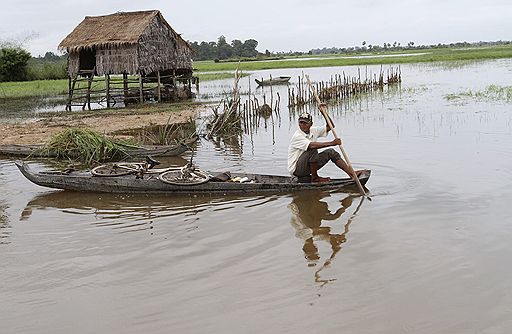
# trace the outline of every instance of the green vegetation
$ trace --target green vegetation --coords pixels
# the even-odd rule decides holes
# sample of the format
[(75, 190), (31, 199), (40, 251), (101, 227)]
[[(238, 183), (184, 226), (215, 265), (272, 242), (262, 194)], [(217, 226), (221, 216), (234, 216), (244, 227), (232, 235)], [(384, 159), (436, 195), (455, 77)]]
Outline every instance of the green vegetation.
[(168, 119), (165, 125), (158, 125), (144, 128), (143, 131), (142, 138), (139, 138), (138, 142), (142, 142), (143, 144), (158, 145), (169, 145), (181, 142), (186, 142), (197, 136), (197, 127), (194, 119), (190, 119), (189, 122), (172, 124), (171, 122), (172, 114)]
[[(277, 61), (267, 61), (239, 62), (222, 62), (204, 61), (194, 62), (194, 67), (199, 71), (205, 72), (210, 71), (235, 70), (238, 66), (242, 71), (251, 71), (267, 69), (290, 68), (299, 68), (341, 66), (356, 65), (370, 65), (443, 61), (492, 59), (512, 57), (512, 45), (501, 45), (503, 46), (483, 47), (455, 48), (441, 48), (415, 49), (413, 53), (407, 50), (407, 54), (416, 54), (414, 55), (405, 55), (401, 56), (399, 51), (360, 54), (355, 56), (339, 55), (326, 55), (315, 57), (310, 56), (311, 59), (300, 60), (300, 58), (288, 59)], [(391, 57), (386, 55), (396, 55)], [(330, 59), (321, 59), (326, 57)]]
[(52, 137), (44, 146), (42, 150), (45, 155), (56, 154), (59, 158), (80, 160), (79, 161), (88, 164), (98, 161), (102, 161), (114, 159), (121, 159), (127, 156), (127, 148), (134, 146), (125, 141), (116, 141), (90, 129), (69, 128)]
[(258, 42), (253, 39), (249, 39), (243, 42), (239, 40), (233, 40), (230, 45), (227, 42), (225, 36), (220, 36), (217, 42), (206, 42), (204, 41), (200, 43), (196, 42), (189, 43), (194, 51), (194, 60), (205, 60), (209, 59), (218, 61), (222, 59), (226, 59), (234, 57), (256, 57), (259, 53), (256, 49)]
[(493, 101), (497, 101), (512, 102), (512, 86), (508, 86), (490, 85), (486, 89), (482, 91), (478, 91), (474, 92), (470, 90), (466, 91), (456, 94), (448, 94), (443, 97), (448, 101), (451, 101), (465, 99), (472, 99)]
[(31, 57), (29, 52), (21, 48), (12, 46), (0, 46), (0, 81), (22, 81), (27, 79), (27, 63)]
[(68, 90), (68, 80), (37, 80), (35, 81), (13, 82), (0, 82), (0, 99), (7, 98), (39, 97), (46, 97), (67, 94)]
[(51, 52), (47, 52), (44, 57), (33, 57), (28, 61), (27, 68), (27, 80), (46, 80), (67, 79), (67, 54), (59, 56)]
[[(41, 97), (46, 97), (60, 95), (64, 95), (68, 93), (68, 79), (61, 79), (59, 80), (39, 80), (19, 82), (0, 82), (0, 99), (7, 98)], [(198, 73), (197, 75), (201, 81), (207, 81), (234, 78), (234, 72), (226, 72), (224, 73)], [(96, 89), (103, 89), (103, 78), (99, 78)], [(244, 76), (250, 75), (246, 73), (242, 75)], [(130, 83), (130, 87), (136, 85)]]
[[(198, 77), (199, 77), (200, 81), (210, 81), (217, 80), (234, 78), (235, 74), (234, 72), (224, 72), (222, 73), (199, 73), (193, 74)], [(249, 75), (249, 73), (242, 73), (241, 76), (244, 77)]]

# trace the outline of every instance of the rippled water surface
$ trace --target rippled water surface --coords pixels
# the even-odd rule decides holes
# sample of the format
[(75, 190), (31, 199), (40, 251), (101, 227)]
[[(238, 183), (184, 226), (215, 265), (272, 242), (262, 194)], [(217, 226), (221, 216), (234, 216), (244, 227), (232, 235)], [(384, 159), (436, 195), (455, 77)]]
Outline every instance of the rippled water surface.
[[(363, 200), (354, 193), (305, 192), (296, 194), (194, 197), (87, 194), (53, 191), (25, 181), (10, 159), (0, 159), (0, 333), (467, 333), (505, 333), (512, 330), (512, 266), (512, 216), (512, 104), (497, 99), (445, 99), (444, 95), (483, 90), (490, 84), (510, 86), (512, 82), (512, 59), (458, 64), (401, 65), (403, 80), (401, 87), (329, 107), (346, 150), (356, 168), (371, 168), (373, 173), (368, 185), (373, 201)], [(280, 117), (261, 121), (257, 131), (238, 140), (215, 143), (201, 141), (194, 161), (202, 168), (286, 175), (287, 142), (295, 129), (295, 112), (286, 108), (287, 87), (275, 88), (281, 95)], [(274, 70), (272, 76), (291, 75), (294, 82), (303, 70), (315, 80), (327, 80), (332, 73), (356, 74), (358, 67)], [(231, 86), (231, 81), (203, 83), (202, 94), (213, 96)], [(264, 70), (242, 80), (242, 90), (248, 91), (250, 80), (270, 75)], [(330, 165), (321, 171), (333, 177), (340, 172)], [(269, 89), (257, 90), (251, 82), (251, 93), (270, 95)], [(368, 67), (369, 71), (378, 72), (379, 67)], [(316, 112), (315, 123), (323, 123)], [(46, 166), (41, 162), (35, 162), (40, 169)]]

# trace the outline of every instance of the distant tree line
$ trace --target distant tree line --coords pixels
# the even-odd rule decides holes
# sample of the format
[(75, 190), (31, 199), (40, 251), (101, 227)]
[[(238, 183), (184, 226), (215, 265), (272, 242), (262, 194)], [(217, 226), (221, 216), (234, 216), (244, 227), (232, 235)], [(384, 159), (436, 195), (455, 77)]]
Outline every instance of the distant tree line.
[[(440, 43), (429, 45), (416, 45), (414, 41), (411, 41), (404, 45), (399, 42), (395, 41), (391, 43), (384, 42), (383, 45), (370, 44), (365, 41), (361, 42), (361, 46), (357, 46), (342, 48), (330, 47), (332, 48), (313, 49), (306, 53), (293, 52), (294, 55), (301, 55), (308, 54), (312, 55), (323, 54), (347, 54), (368, 52), (393, 51), (403, 51), (415, 49), (449, 48), (457, 47), (482, 46), (490, 46), (507, 45), (512, 44), (512, 41), (503, 41), (499, 41), (485, 42), (481, 41), (475, 43), (461, 42), (445, 44)], [(284, 55), (289, 55), (285, 53)]]
[(221, 35), (216, 42), (189, 42), (194, 51), (193, 60), (221, 60), (235, 58), (249, 58), (256, 57), (261, 54), (256, 49), (258, 45), (258, 41), (251, 39), (243, 41), (236, 39), (228, 43), (225, 36)]

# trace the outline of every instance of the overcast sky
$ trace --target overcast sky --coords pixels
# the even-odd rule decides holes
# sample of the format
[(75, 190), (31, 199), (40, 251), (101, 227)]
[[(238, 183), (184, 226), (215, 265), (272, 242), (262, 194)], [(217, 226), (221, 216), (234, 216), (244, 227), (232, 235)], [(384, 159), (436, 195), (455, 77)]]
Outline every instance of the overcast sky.
[(0, 41), (13, 40), (26, 40), (25, 47), (34, 55), (44, 54), (47, 50), (55, 52), (58, 44), (84, 17), (110, 14), (119, 11), (129, 11), (158, 9), (174, 29), (188, 41), (216, 41), (220, 35), (225, 35), (228, 42), (234, 39), (244, 40), (252, 38), (259, 42), (258, 50), (263, 52), (267, 49), (271, 51), (307, 51), (314, 48), (356, 46), (365, 41), (369, 44), (378, 44), (398, 42), (405, 46), (411, 40), (417, 45), (465, 41), (470, 42), (481, 41), (512, 40), (512, 1), (508, 0), (297, 0), (264, 0), (254, 1), (232, 0), (185, 1), (163, 0), (51, 0), (26, 0), (10, 1), (4, 0), (0, 10)]

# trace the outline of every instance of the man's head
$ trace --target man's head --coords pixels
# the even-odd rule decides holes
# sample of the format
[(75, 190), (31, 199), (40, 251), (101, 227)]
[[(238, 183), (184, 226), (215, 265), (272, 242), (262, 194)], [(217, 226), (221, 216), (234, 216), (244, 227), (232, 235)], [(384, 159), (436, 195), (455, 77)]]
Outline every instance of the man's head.
[(312, 117), (310, 113), (305, 112), (301, 114), (300, 113), (298, 121), (299, 123), (299, 127), (303, 132), (308, 133), (309, 133), (309, 130), (313, 123)]

